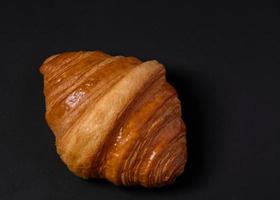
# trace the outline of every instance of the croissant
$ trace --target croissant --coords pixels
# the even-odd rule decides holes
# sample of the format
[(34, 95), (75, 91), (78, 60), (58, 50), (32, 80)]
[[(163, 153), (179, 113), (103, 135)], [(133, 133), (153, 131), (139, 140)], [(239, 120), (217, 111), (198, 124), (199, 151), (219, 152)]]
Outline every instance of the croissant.
[(166, 82), (164, 66), (154, 60), (143, 62), (134, 57), (114, 56), (98, 51), (80, 51), (78, 52), (67, 52), (51, 56), (44, 61), (39, 71), (44, 75), (44, 91), (46, 106), (46, 119), (55, 136), (57, 151), (63, 161), (72, 172), (78, 176), (86, 179), (91, 178), (104, 178), (117, 185), (141, 185), (145, 187), (158, 187), (173, 183), (176, 177), (182, 174), (187, 159), (186, 144), (186, 131), (184, 123), (181, 117), (181, 110), (180, 103), (174, 88)]

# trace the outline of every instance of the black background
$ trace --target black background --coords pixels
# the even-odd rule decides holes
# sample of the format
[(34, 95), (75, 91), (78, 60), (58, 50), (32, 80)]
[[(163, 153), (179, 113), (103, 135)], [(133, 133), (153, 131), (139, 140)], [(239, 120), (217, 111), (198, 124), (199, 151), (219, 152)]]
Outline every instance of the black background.
[[(276, 1), (253, 2), (246, 4), (242, 2), (222, 3), (191, 1), (115, 1), (102, 0), (74, 3), (67, 1), (53, 1), (39, 2), (17, 1), (1, 2), (0, 11), (0, 87), (1, 91), (0, 104), (0, 199), (170, 199), (227, 199), (231, 200), (248, 199), (280, 199), (280, 193), (280, 128), (279, 123), (280, 105), (279, 81), (280, 69), (280, 4)], [(110, 183), (100, 180), (84, 181), (71, 174), (61, 161), (55, 151), (54, 138), (44, 119), (44, 98), (42, 93), (43, 81), (37, 69), (46, 57), (59, 52), (79, 50), (96, 50), (97, 48), (113, 55), (119, 54), (136, 56), (144, 60), (156, 59), (166, 65), (168, 80), (177, 88), (182, 104), (184, 118), (188, 126), (189, 161), (185, 172), (174, 185), (160, 189), (129, 188), (117, 187)]]

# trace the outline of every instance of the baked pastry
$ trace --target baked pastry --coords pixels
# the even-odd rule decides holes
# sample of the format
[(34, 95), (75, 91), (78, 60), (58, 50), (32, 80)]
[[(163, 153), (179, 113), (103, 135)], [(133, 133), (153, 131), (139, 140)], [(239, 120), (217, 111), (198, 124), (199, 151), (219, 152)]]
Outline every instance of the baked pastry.
[(57, 151), (61, 158), (71, 171), (82, 178), (104, 178), (118, 185), (142, 185), (146, 187), (157, 187), (173, 183), (176, 177), (183, 172), (187, 157), (186, 147), (185, 126), (181, 118), (181, 108), (175, 89), (166, 82), (164, 67), (155, 60), (143, 62), (134, 57), (112, 56), (99, 51), (81, 51), (77, 52), (68, 52), (55, 55), (46, 59), (40, 68), (40, 72), (44, 75), (44, 91), (46, 107), (46, 119), (56, 138)]

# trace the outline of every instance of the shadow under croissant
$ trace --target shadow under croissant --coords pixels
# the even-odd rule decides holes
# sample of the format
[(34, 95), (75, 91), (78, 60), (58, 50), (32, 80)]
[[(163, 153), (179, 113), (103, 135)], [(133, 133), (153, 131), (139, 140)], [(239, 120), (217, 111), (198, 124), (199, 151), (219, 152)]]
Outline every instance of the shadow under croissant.
[[(167, 69), (167, 81), (176, 88), (182, 107), (182, 116), (187, 128), (187, 139), (188, 159), (184, 173), (175, 180), (174, 184), (159, 188), (155, 188), (147, 189), (140, 186), (120, 187), (116, 190), (121, 190), (130, 193), (135, 192), (141, 196), (148, 193), (163, 193), (167, 194), (176, 191), (184, 191), (198, 187), (206, 181), (211, 169), (209, 167), (205, 168), (204, 166), (207, 165), (205, 157), (205, 141), (204, 137), (208, 133), (204, 126), (205, 120), (203, 105), (212, 98), (205, 90), (209, 87), (200, 82), (199, 71), (191, 71), (187, 70), (186, 66), (180, 65), (182, 66), (174, 66), (174, 68)], [(97, 187), (109, 186), (109, 184), (114, 185), (104, 180), (95, 180), (87, 180), (94, 184), (102, 184)]]

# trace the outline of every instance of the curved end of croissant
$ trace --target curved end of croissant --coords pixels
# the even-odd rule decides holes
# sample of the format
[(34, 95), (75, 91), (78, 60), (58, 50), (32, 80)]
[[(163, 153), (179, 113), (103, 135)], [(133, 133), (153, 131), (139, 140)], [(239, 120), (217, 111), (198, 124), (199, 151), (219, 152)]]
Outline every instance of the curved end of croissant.
[(105, 53), (99, 50), (95, 50), (97, 51), (72, 51), (60, 53), (55, 54), (50, 56), (45, 59), (39, 69), (40, 73), (43, 75), (48, 73), (48, 69), (52, 68), (51, 69), (53, 70), (58, 67), (61, 67), (62, 65), (66, 65), (72, 61), (73, 61), (78, 58), (78, 55), (81, 55), (90, 53), (97, 53), (106, 55), (105, 54)]
[(164, 66), (155, 60), (143, 62), (134, 57), (111, 56), (100, 51), (81, 51), (77, 52), (68, 52), (55, 55), (46, 59), (40, 68), (40, 72), (44, 75), (44, 92), (46, 99), (46, 119), (56, 138), (57, 151), (63, 161), (74, 174), (83, 178), (105, 178), (117, 185), (141, 185), (145, 187), (159, 187), (173, 183), (177, 176), (183, 173), (187, 158), (185, 125), (181, 118), (181, 110), (180, 103), (174, 88), (166, 82)]

